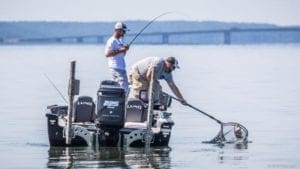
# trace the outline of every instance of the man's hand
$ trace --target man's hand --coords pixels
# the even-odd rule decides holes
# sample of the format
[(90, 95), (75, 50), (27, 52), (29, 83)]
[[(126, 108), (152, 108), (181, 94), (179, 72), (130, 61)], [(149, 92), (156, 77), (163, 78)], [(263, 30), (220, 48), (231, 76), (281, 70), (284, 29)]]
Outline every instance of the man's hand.
[(129, 51), (129, 45), (125, 45), (123, 46), (118, 50), (121, 52), (126, 53), (127, 51), (128, 49)]
[(128, 45), (124, 45), (126, 46), (121, 46), (123, 47), (119, 48), (118, 52), (119, 50), (119, 53), (126, 53), (129, 48), (129, 46)]
[(129, 50), (129, 45), (127, 44), (125, 44), (124, 47), (126, 50)]
[(188, 104), (185, 99), (181, 98), (183, 99), (180, 99), (181, 104), (185, 105), (189, 105)]

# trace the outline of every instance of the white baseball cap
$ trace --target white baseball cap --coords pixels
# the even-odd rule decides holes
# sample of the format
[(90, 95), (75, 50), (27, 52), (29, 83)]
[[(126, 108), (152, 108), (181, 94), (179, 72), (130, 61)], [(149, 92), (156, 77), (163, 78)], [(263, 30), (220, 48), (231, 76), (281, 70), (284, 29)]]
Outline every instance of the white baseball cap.
[(125, 31), (129, 31), (129, 28), (128, 30), (126, 24), (121, 22), (117, 22), (114, 27), (114, 29), (121, 29)]

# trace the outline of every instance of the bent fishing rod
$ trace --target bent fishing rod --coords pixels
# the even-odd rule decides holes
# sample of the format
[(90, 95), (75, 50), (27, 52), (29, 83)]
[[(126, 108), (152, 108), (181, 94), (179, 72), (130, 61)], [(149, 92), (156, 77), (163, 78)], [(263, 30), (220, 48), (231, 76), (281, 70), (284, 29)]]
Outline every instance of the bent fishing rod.
[(128, 46), (132, 46), (131, 45), (142, 32), (148, 27), (156, 20), (161, 17), (168, 14), (175, 13), (173, 12), (165, 12), (167, 13), (163, 13), (158, 16), (154, 18), (140, 30), (140, 32), (132, 39), (128, 45)]

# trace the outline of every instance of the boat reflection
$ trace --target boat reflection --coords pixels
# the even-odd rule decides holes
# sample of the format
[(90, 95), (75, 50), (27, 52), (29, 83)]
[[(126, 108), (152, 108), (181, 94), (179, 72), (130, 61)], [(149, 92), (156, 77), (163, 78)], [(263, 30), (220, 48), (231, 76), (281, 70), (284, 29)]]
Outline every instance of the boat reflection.
[(62, 168), (66, 169), (71, 168), (163, 168), (167, 169), (170, 168), (170, 161), (169, 154), (171, 149), (167, 147), (152, 148), (147, 151), (142, 148), (127, 148), (107, 147), (99, 149), (95, 149), (88, 147), (50, 147), (47, 165), (47, 168)]

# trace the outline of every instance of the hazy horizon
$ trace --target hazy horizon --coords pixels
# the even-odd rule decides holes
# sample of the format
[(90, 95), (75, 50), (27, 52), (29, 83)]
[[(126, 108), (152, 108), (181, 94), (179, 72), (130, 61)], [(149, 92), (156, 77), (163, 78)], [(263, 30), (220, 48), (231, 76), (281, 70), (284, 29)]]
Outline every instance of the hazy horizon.
[(147, 1), (134, 0), (126, 1), (113, 1), (83, 0), (26, 0), (26, 2), (21, 0), (0, 0), (0, 21), (56, 21), (87, 22), (104, 22), (124, 20), (128, 21), (143, 20), (151, 20), (155, 17), (163, 13), (170, 11), (175, 11), (175, 13), (163, 16), (158, 20), (165, 21), (179, 20), (196, 21), (209, 21), (253, 23), (264, 23), (273, 24), (281, 26), (285, 26), (300, 25), (300, 1), (294, 0), (227, 0), (225, 4), (215, 0), (195, 0), (177, 1), (167, 0), (161, 1), (157, 0)]

